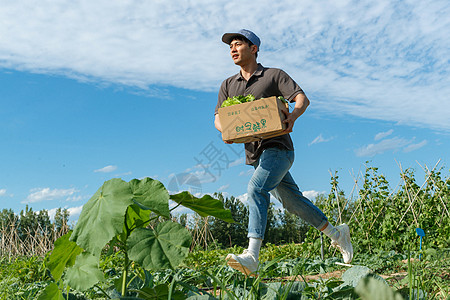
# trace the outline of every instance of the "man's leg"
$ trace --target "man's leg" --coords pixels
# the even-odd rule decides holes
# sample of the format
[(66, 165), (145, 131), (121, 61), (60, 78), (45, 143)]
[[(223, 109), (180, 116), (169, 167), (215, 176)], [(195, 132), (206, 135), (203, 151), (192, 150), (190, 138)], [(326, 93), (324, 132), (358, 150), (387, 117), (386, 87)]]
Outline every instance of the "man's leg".
[(291, 158), (290, 151), (283, 150), (276, 148), (270, 148), (263, 151), (259, 160), (255, 165), (255, 171), (248, 185), (249, 219), (248, 230), (249, 244), (249, 248), (245, 250), (243, 254), (239, 255), (231, 254), (227, 256), (228, 265), (242, 272), (247, 275), (249, 275), (257, 270), (259, 259), (259, 250), (263, 240), (267, 222), (267, 216), (270, 200), (270, 196), (269, 192), (275, 188), (279, 184), (286, 174), (291, 166), (293, 161)]
[(348, 225), (344, 224), (334, 227), (328, 220), (321, 210), (302, 194), (295, 182), (290, 173), (288, 172), (277, 187), (271, 192), (283, 205), (286, 210), (298, 216), (319, 230), (332, 239), (332, 245), (338, 248), (343, 256), (344, 263), (350, 263), (353, 256), (353, 248), (350, 239), (350, 233)]

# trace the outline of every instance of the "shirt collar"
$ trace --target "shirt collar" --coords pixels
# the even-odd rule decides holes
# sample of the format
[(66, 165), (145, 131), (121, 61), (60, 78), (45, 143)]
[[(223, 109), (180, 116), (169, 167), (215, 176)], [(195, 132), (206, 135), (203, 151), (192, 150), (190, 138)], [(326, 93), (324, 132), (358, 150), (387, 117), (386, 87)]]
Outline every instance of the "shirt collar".
[[(252, 78), (253, 76), (257, 77), (255, 76), (261, 76), (264, 69), (264, 67), (259, 63), (257, 64), (257, 68), (256, 70), (252, 75), (250, 78)], [(238, 75), (238, 80), (244, 80), (244, 79), (241, 74), (241, 72), (240, 72), (236, 75)]]

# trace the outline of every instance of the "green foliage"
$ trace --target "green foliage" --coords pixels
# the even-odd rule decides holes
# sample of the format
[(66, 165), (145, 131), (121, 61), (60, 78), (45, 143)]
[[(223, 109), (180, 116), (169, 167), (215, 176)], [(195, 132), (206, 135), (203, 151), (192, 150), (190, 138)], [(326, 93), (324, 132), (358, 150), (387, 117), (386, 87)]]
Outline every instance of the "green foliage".
[(69, 241), (70, 236), (72, 232), (70, 232), (55, 241), (55, 247), (50, 257), (49, 257), (47, 266), (49, 269), (53, 277), (56, 281), (60, 280), (62, 275), (65, 268), (72, 266), (75, 262), (76, 257), (83, 251), (75, 242)]
[[(346, 198), (344, 193), (339, 190), (337, 173), (331, 177), (331, 191), (328, 197), (321, 196), (316, 199), (316, 204), (329, 218), (332, 223), (348, 223), (351, 229), (352, 243), (356, 252), (376, 253), (380, 251), (391, 251), (403, 252), (409, 249), (413, 249), (418, 246), (419, 240), (414, 229), (418, 227), (425, 229), (426, 235), (423, 241), (425, 247), (445, 248), (450, 246), (450, 211), (450, 178), (442, 178), (441, 172), (436, 170), (427, 171), (425, 183), (420, 186), (416, 183), (413, 169), (409, 169), (401, 172), (402, 182), (398, 189), (392, 190), (384, 175), (378, 173), (378, 167), (367, 167), (364, 174), (362, 187), (358, 188), (358, 195), (356, 199)], [(307, 234), (307, 240), (317, 241), (320, 233), (314, 229), (310, 229)], [(317, 244), (311, 244), (309, 248), (316, 253), (320, 250)], [(327, 250), (330, 242), (326, 241)]]
[(67, 226), (69, 218), (70, 213), (69, 212), (66, 208), (62, 209), (63, 208), (57, 208), (56, 211), (54, 219), (54, 223), (55, 229), (57, 232), (64, 231)]
[(233, 245), (244, 246), (248, 243), (247, 233), (248, 213), (248, 208), (233, 196), (225, 198), (220, 192), (213, 195), (218, 198), (226, 209), (230, 211), (231, 217), (236, 221), (232, 223), (217, 219), (217, 218), (210, 220), (209, 228), (213, 237), (219, 245), (232, 247)]
[(36, 212), (27, 206), (17, 215), (10, 209), (3, 209), (0, 213), (0, 255), (7, 255), (10, 257), (16, 257), (26, 255), (30, 256), (35, 255), (45, 255), (46, 252), (51, 249), (54, 242), (58, 237), (65, 234), (68, 229), (67, 223), (69, 214), (67, 209), (57, 209), (54, 223), (52, 224), (47, 210), (43, 210)]
[(149, 210), (161, 216), (168, 218), (170, 217), (170, 213), (169, 208), (167, 204), (169, 199), (169, 195), (167, 191), (161, 182), (154, 180), (150, 178), (145, 178), (142, 180), (134, 179), (129, 182), (130, 188), (133, 195), (133, 201), (140, 206), (143, 210)]
[(99, 261), (97, 257), (88, 252), (84, 252), (76, 257), (75, 264), (68, 269), (66, 275), (66, 280), (67, 284), (76, 290), (83, 291), (91, 287), (95, 284), (104, 279), (103, 274), (99, 268)]
[(248, 102), (254, 101), (256, 100), (254, 96), (251, 94), (250, 94), (246, 96), (240, 95), (229, 98), (231, 97), (229, 97), (222, 103), (221, 107), (225, 107), (243, 103)]
[(232, 216), (232, 213), (228, 210), (224, 210), (223, 204), (212, 197), (208, 195), (204, 195), (203, 197), (199, 199), (195, 197), (188, 192), (185, 191), (175, 195), (171, 195), (171, 199), (179, 204), (196, 211), (199, 215), (203, 217), (212, 216), (217, 218), (228, 223), (233, 223), (235, 222)]
[(268, 214), (268, 220), (265, 234), (264, 243), (266, 244), (270, 243), (271, 244), (280, 245), (290, 243), (300, 243), (304, 241), (305, 235), (309, 228), (308, 224), (297, 216), (283, 209), (275, 209), (273, 203), (270, 203)]
[[(168, 298), (168, 293), (172, 290), (172, 299), (221, 299), (358, 299), (363, 297), (361, 291), (345, 286), (345, 277), (326, 279), (310, 279), (308, 275), (335, 271), (343, 268), (335, 264), (337, 257), (323, 261), (316, 257), (308, 257), (309, 253), (300, 245), (291, 244), (284, 247), (271, 246), (262, 248), (261, 257), (263, 257), (259, 280), (248, 278), (227, 267), (224, 260), (227, 253), (242, 251), (242, 248), (206, 251), (195, 251), (189, 255), (184, 264), (176, 269), (164, 269), (156, 271), (146, 271), (137, 264), (130, 264), (128, 279), (128, 291), (136, 299), (146, 299), (145, 293), (151, 297), (156, 296)], [(450, 267), (450, 250), (424, 251), (422, 261), (417, 260), (419, 252), (411, 254), (412, 276), (416, 278), (413, 296), (416, 292), (419, 283), (419, 294), (426, 295), (427, 299), (446, 299), (441, 295), (446, 295), (450, 292), (449, 287), (448, 271)], [(105, 275), (105, 281), (98, 283), (95, 287), (80, 293), (73, 291), (68, 295), (70, 299), (104, 299), (110, 297), (114, 299), (120, 298), (122, 277), (121, 267), (124, 261), (124, 253), (118, 252), (111, 255), (102, 255), (99, 266)], [(38, 290), (42, 292), (50, 283), (38, 277), (26, 284), (18, 284), (11, 278), (7, 280), (5, 273), (0, 273), (0, 299), (37, 299)], [(381, 252), (377, 255), (357, 254), (355, 258), (355, 264), (370, 266), (375, 273), (382, 274), (399, 273), (398, 265), (402, 270), (407, 270), (407, 264), (401, 262), (408, 254)], [(394, 294), (401, 293), (405, 298), (409, 296), (409, 276), (402, 280), (387, 279), (391, 287), (387, 289), (386, 283), (383, 293)], [(28, 259), (27, 266), (37, 269), (42, 263), (42, 259)], [(16, 270), (26, 262), (18, 260)], [(211, 263), (206, 266), (199, 263), (208, 259)], [(60, 281), (56, 285), (61, 292), (62, 287)], [(371, 264), (376, 264), (379, 271), (373, 269)], [(118, 281), (118, 288), (114, 288), (114, 281)], [(296, 280), (306, 280), (306, 284)], [(62, 294), (67, 293), (66, 289)]]
[(93, 254), (99, 257), (101, 251), (105, 246), (114, 236), (118, 235), (122, 232), (124, 224), (124, 216), (128, 206), (133, 205), (133, 194), (128, 183), (120, 179), (112, 179), (105, 182), (102, 186), (83, 207), (82, 211), (72, 234), (71, 240), (77, 243), (80, 247)]
[(20, 222), (20, 217), (16, 215), (12, 209), (3, 209), (0, 213), (0, 224), (2, 229), (8, 232), (9, 232), (14, 228), (18, 227), (18, 225)]
[[(143, 283), (148, 282), (147, 270), (157, 270), (165, 268), (175, 269), (187, 256), (192, 239), (186, 228), (170, 220), (169, 197), (180, 205), (184, 205), (203, 216), (213, 215), (226, 221), (233, 221), (229, 212), (224, 209), (220, 201), (209, 196), (205, 196), (199, 199), (186, 192), (170, 196), (164, 186), (158, 181), (148, 178), (141, 180), (136, 179), (126, 182), (120, 179), (107, 180), (84, 206), (77, 224), (72, 232), (57, 240), (54, 250), (49, 259), (49, 267), (55, 281), (59, 281), (65, 267), (67, 267), (64, 282), (73, 289), (83, 291), (101, 283), (106, 278), (99, 266), (100, 256), (103, 250), (108, 248), (107, 255), (114, 255), (112, 249), (117, 248), (123, 255), (122, 268), (120, 277), (115, 279), (115, 287), (122, 297), (148, 294), (154, 287), (142, 285), (131, 295), (128, 288), (136, 283), (138, 277)], [(44, 293), (54, 293), (54, 283)], [(60, 283), (57, 288), (64, 286)], [(160, 221), (160, 217), (167, 220)], [(173, 291), (169, 289), (169, 296)], [(134, 272), (134, 277), (129, 276)]]
[(166, 268), (176, 268), (183, 260), (187, 256), (192, 239), (188, 232), (185, 228), (178, 224), (170, 221), (166, 221), (157, 225), (154, 229), (138, 228), (131, 234), (127, 240), (128, 253), (131, 259), (140, 264), (144, 269), (151, 270), (156, 270)]
[[(247, 235), (248, 213), (248, 207), (243, 204), (240, 200), (232, 196), (228, 197), (224, 197), (220, 192), (213, 195), (223, 202), (223, 206), (231, 212), (231, 216), (235, 221), (234, 223), (228, 222), (218, 219), (210, 219), (209, 224), (209, 229), (214, 239), (219, 246), (226, 247), (239, 246), (243, 247), (247, 246), (248, 240)], [(297, 216), (281, 209), (275, 209), (272, 202), (269, 207), (268, 214), (267, 223), (264, 241), (265, 244), (274, 244), (279, 245), (289, 243), (299, 243), (303, 241), (309, 225)]]
[[(162, 184), (149, 178), (127, 182), (117, 179), (106, 182), (85, 206), (83, 220), (71, 233), (57, 240), (53, 252), (47, 259), (33, 258), (9, 260), (3, 257), (0, 267), (0, 298), (13, 299), (138, 299), (374, 299), (375, 290), (386, 299), (400, 299), (399, 295), (421, 299), (440, 299), (449, 293), (450, 251), (443, 249), (449, 246), (449, 209), (450, 181), (437, 170), (427, 171), (424, 184), (418, 184), (413, 171), (409, 169), (401, 173), (402, 183), (394, 190), (376, 168), (368, 167), (363, 177), (363, 184), (356, 189), (357, 198), (348, 197), (340, 190), (337, 172), (331, 176), (331, 194), (317, 196), (316, 203), (335, 224), (345, 222), (350, 225), (355, 254), (353, 265), (367, 266), (375, 273), (389, 274), (406, 270), (408, 274), (404, 279), (386, 279), (390, 286), (368, 279), (375, 276), (362, 276), (355, 288), (347, 284), (346, 275), (339, 279), (308, 279), (306, 283), (297, 282), (300, 278), (304, 281), (309, 275), (339, 270), (340, 255), (336, 254), (325, 239), (326, 260), (319, 259), (320, 241), (318, 231), (311, 227), (304, 243), (296, 244), (305, 235), (297, 234), (308, 227), (286, 212), (271, 208), (265, 246), (260, 253), (260, 277), (248, 278), (227, 266), (224, 259), (228, 253), (240, 253), (243, 249), (238, 244), (247, 245), (246, 230), (248, 219), (248, 209), (234, 197), (225, 198), (219, 194), (198, 199), (186, 192), (170, 196)], [(169, 198), (197, 212), (221, 245), (228, 245), (232, 241), (234, 248), (187, 252), (192, 239), (186, 228), (170, 220)], [(415, 232), (417, 226), (426, 231), (421, 253), (404, 254), (406, 249), (418, 249), (419, 239)], [(13, 227), (19, 224), (20, 214), (16, 220), (9, 210), (2, 210), (1, 220), (13, 221)], [(38, 223), (38, 215), (28, 208), (22, 213), (25, 225), (27, 219)], [(408, 265), (402, 261), (411, 257)], [(282, 247), (275, 244), (290, 242)], [(189, 225), (186, 218), (182, 219), (185, 225)], [(43, 214), (41, 224), (47, 221)]]
[(54, 283), (51, 283), (42, 291), (37, 299), (40, 300), (64, 300), (64, 298), (62, 294), (59, 289), (57, 284), (53, 282)]
[(381, 281), (369, 276), (364, 278), (360, 281), (355, 290), (360, 296), (362, 300), (404, 300), (400, 293), (397, 293), (387, 285)]

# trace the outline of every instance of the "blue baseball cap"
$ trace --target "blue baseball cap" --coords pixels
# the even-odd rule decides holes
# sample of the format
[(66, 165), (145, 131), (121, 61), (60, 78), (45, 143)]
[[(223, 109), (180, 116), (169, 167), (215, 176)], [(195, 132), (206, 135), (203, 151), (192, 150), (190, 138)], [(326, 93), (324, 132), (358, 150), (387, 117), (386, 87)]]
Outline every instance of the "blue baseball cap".
[(222, 37), (222, 41), (227, 44), (231, 43), (234, 37), (239, 36), (244, 37), (250, 41), (252, 43), (257, 46), (259, 52), (260, 45), (260, 41), (259, 37), (252, 32), (252, 31), (244, 29), (242, 29), (235, 33), (225, 33)]

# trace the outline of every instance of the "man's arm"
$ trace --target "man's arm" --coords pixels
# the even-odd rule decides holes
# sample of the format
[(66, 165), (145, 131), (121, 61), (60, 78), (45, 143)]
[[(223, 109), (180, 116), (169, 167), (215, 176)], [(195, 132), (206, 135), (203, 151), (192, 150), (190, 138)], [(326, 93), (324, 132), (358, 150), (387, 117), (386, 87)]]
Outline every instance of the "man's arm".
[(284, 111), (286, 118), (286, 119), (282, 122), (287, 124), (286, 133), (292, 132), (294, 124), (298, 117), (299, 117), (304, 113), (310, 102), (306, 95), (302, 93), (299, 94), (292, 100), (295, 101), (295, 105), (293, 110), (291, 113)]
[(218, 112), (216, 115), (215, 113), (215, 117), (214, 124), (215, 126), (218, 131), (222, 132), (222, 129), (219, 117), (219, 116)]
[[(222, 129), (220, 121), (219, 114), (217, 114), (219, 113), (215, 114), (215, 118), (214, 122), (216, 129), (220, 131), (221, 133), (222, 131)], [(233, 142), (231, 141), (223, 141), (227, 144), (233, 144)]]

